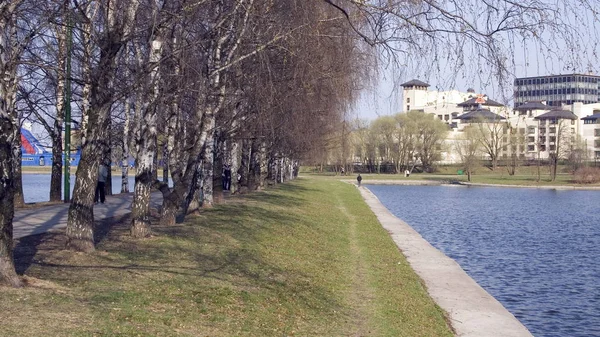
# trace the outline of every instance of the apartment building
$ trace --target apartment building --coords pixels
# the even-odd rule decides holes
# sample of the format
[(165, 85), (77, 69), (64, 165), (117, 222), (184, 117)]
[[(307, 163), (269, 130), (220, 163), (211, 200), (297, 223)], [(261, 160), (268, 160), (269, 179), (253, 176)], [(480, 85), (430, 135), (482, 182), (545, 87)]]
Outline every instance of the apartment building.
[(541, 101), (545, 101), (548, 106), (559, 107), (563, 105), (571, 105), (577, 102), (585, 104), (600, 103), (600, 76), (589, 74), (567, 74), (563, 75), (557, 75), (517, 78), (514, 80), (514, 109), (528, 102)]
[[(552, 106), (543, 101), (524, 101), (512, 109), (470, 89), (465, 94), (454, 90), (441, 92), (427, 90), (429, 85), (416, 79), (402, 85), (404, 89), (405, 111), (418, 110), (435, 115), (449, 126), (450, 131), (445, 143), (442, 163), (458, 162), (458, 157), (452, 150), (452, 145), (460, 136), (463, 129), (471, 123), (499, 123), (509, 125), (517, 136), (519, 142), (511, 142), (508, 127), (505, 128), (503, 141), (507, 144), (502, 150), (501, 157), (506, 158), (516, 153), (520, 159), (548, 159), (552, 153), (560, 152), (563, 158), (571, 148), (582, 144), (591, 160), (600, 160), (600, 103), (574, 102), (570, 105)], [(581, 83), (592, 84), (594, 76), (585, 75), (587, 80)], [(571, 75), (576, 80), (582, 80), (576, 75)]]

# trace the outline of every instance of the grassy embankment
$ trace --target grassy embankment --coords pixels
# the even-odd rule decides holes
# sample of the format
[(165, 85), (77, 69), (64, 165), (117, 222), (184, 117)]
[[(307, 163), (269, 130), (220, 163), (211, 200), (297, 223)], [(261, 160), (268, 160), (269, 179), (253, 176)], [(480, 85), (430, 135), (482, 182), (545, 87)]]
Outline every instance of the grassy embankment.
[(452, 336), (442, 312), (427, 295), (420, 281), (353, 186), (335, 180), (314, 177), (302, 179), (267, 191), (230, 199), (183, 224), (172, 227), (154, 227), (155, 237), (140, 241), (130, 239), (125, 225), (114, 225), (99, 243), (94, 254), (82, 254), (59, 250), (64, 245), (64, 236), (57, 234), (46, 236), (41, 244), (21, 250), (37, 253), (34, 257), (22, 257), (18, 266), (25, 269), (32, 286), (22, 289), (0, 288), (1, 336), (89, 336), (93, 335), (146, 336), (363, 336)]

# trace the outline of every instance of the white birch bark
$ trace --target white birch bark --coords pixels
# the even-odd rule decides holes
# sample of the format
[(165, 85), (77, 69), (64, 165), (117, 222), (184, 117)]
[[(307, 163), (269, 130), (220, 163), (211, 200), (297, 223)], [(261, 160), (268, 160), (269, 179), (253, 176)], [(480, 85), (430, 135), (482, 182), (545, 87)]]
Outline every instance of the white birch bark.
[[(65, 71), (67, 52), (67, 26), (63, 25), (56, 31), (57, 41), (57, 68), (56, 77), (57, 75), (56, 99), (55, 104), (56, 114), (53, 128), (48, 128), (49, 133), (52, 140), (52, 167), (50, 193), (49, 197), (50, 201), (59, 201), (62, 199), (61, 182), (62, 184), (63, 152), (62, 135), (64, 120), (65, 99), (66, 77)], [(66, 18), (66, 14), (62, 16)]]
[(150, 231), (149, 210), (151, 189), (154, 182), (154, 174), (156, 170), (155, 162), (157, 150), (157, 116), (159, 89), (160, 60), (162, 56), (164, 38), (162, 35), (164, 31), (156, 32), (150, 43), (149, 50), (149, 62), (150, 72), (147, 79), (148, 92), (147, 101), (142, 112), (141, 118), (143, 121), (140, 132), (140, 139), (138, 140), (139, 148), (136, 154), (136, 181), (132, 206), (132, 213), (131, 234), (133, 237), (142, 238), (150, 235)]
[(129, 97), (125, 99), (124, 106), (125, 121), (124, 124), (124, 133), (122, 137), (122, 141), (121, 145), (122, 149), (121, 174), (121, 193), (129, 193), (129, 181), (128, 177), (129, 171), (129, 137), (131, 118), (131, 105)]
[(81, 114), (82, 112), (80, 130), (82, 144), (86, 141), (87, 135), (90, 106), (92, 83), (92, 56), (94, 47), (92, 39), (93, 31), (92, 21), (93, 23), (99, 6), (92, 1), (88, 3), (85, 9), (87, 19), (82, 25), (82, 32), (81, 36), (83, 47), (83, 57), (85, 61), (82, 65), (82, 72), (83, 86), (82, 91)]
[(215, 148), (214, 139), (214, 130), (215, 120), (213, 117), (209, 122), (208, 128), (212, 131), (209, 131), (209, 135), (206, 140), (205, 144), (203, 172), (202, 173), (202, 208), (209, 208), (213, 206), (214, 199), (213, 192), (213, 183), (214, 175), (213, 177), (214, 165), (214, 146)]
[(257, 187), (260, 189), (264, 189), (265, 185), (265, 181), (267, 174), (267, 169), (268, 165), (267, 158), (266, 143), (263, 141), (261, 141), (259, 146), (258, 161), (258, 183)]
[(18, 165), (12, 149), (17, 140), (15, 139), (16, 131), (19, 127), (17, 120), (14, 98), (16, 93), (17, 83), (16, 75), (18, 54), (11, 38), (15, 25), (14, 12), (21, 1), (0, 2), (0, 283), (5, 283), (15, 287), (21, 286), (22, 282), (16, 273), (13, 258), (13, 227), (14, 205), (14, 165)]
[(238, 171), (240, 167), (241, 148), (238, 140), (233, 138), (230, 142), (229, 160), (228, 158), (231, 169), (231, 194), (238, 193), (239, 191), (238, 175)]
[(114, 96), (113, 83), (116, 73), (116, 63), (118, 55), (130, 34), (139, 2), (132, 0), (126, 5), (124, 12), (115, 7), (124, 3), (106, 2), (106, 25), (97, 40), (101, 43), (98, 47), (100, 51), (98, 62), (92, 70), (91, 74), (90, 107), (88, 115), (88, 123), (85, 131), (85, 140), (82, 144), (81, 158), (77, 170), (72, 202), (69, 208), (66, 233), (67, 237), (67, 247), (74, 250), (89, 252), (95, 250), (93, 225), (94, 225), (93, 205), (97, 176), (97, 170), (102, 153), (101, 141), (106, 135), (107, 124)]

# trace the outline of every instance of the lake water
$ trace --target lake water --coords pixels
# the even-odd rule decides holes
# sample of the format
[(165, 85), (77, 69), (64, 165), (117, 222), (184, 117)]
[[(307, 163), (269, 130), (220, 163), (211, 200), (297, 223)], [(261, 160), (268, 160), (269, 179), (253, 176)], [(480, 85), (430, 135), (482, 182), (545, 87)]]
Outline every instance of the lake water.
[(407, 222), (430, 243), (458, 262), (466, 272), (510, 311), (537, 337), (577, 337), (600, 336), (600, 191), (566, 191), (539, 189), (449, 186), (395, 186), (369, 185), (368, 187), (393, 214)]
[[(49, 201), (50, 179), (50, 174), (23, 174), (23, 188), (24, 198), (26, 203)], [(113, 172), (112, 181), (112, 189), (114, 195), (121, 192), (121, 175), (115, 176)], [(129, 189), (132, 193), (133, 191), (135, 179), (132, 175), (128, 177)], [(75, 175), (71, 175), (70, 181), (71, 197), (75, 183)], [(61, 194), (63, 191), (62, 186), (61, 188)]]

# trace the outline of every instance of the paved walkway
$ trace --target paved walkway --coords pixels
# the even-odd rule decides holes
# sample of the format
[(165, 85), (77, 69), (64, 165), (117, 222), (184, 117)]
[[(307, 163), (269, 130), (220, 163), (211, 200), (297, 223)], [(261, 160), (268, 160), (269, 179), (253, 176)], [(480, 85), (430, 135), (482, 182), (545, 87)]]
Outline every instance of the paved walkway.
[(399, 219), (389, 212), (372, 192), (364, 187), (359, 188), (361, 194), (382, 225), (390, 234), (393, 240), (405, 256), (412, 267), (424, 282), (431, 297), (448, 314), (451, 324), (455, 328), (457, 337), (529, 337), (533, 335), (499, 302), (482, 288), (453, 260), (432, 246), (405, 222)]
[[(56, 204), (58, 205), (45, 206), (37, 208), (16, 210), (13, 220), (13, 237), (17, 239), (25, 236), (44, 233), (52, 229), (66, 228), (69, 204)], [(111, 196), (107, 196), (104, 204), (96, 204), (94, 207), (94, 217), (96, 220), (125, 215), (131, 212), (131, 206), (133, 194), (116, 194)], [(157, 207), (161, 205), (162, 201), (162, 194), (159, 192), (154, 192), (151, 197), (151, 207)]]

